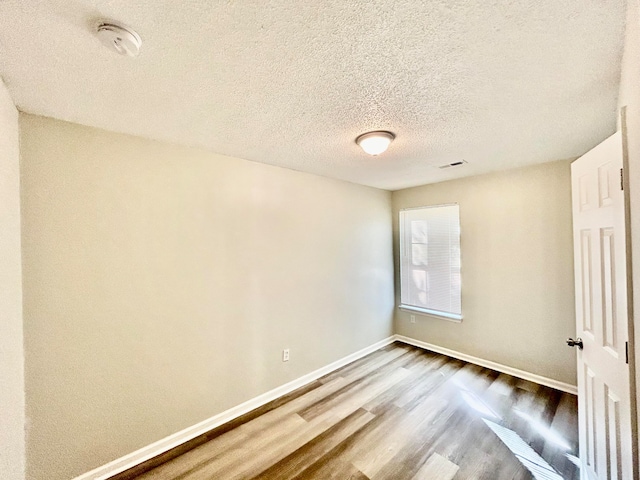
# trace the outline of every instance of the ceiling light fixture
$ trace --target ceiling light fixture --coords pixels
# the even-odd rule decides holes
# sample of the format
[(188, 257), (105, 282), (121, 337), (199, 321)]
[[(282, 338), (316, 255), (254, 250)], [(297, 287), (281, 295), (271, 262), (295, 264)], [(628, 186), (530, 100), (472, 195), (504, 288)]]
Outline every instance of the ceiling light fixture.
[(97, 28), (97, 36), (104, 45), (122, 55), (132, 57), (136, 57), (139, 53), (142, 43), (140, 36), (134, 31), (126, 27), (110, 23), (101, 23)]
[(356, 142), (367, 154), (375, 156), (380, 154), (386, 151), (390, 144), (395, 138), (394, 134), (388, 131), (371, 131), (373, 132), (368, 132), (361, 135), (356, 138)]

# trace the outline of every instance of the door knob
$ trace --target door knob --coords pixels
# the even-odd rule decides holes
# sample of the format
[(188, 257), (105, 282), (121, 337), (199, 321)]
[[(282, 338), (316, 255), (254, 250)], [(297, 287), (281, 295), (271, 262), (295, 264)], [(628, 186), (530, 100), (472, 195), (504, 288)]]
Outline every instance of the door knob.
[(581, 338), (574, 339), (570, 338), (569, 337), (566, 341), (567, 345), (571, 347), (575, 347), (576, 345), (581, 351), (583, 348), (583, 343)]

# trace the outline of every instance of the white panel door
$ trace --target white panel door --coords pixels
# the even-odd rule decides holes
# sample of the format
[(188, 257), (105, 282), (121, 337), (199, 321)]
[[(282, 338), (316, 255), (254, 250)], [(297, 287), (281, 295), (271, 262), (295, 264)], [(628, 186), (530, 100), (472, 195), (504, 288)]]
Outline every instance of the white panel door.
[(582, 478), (604, 480), (633, 479), (630, 374), (627, 361), (628, 323), (627, 308), (624, 198), (621, 184), (622, 164), (622, 135), (618, 132), (574, 162), (572, 166), (572, 186), (575, 282), (576, 298), (576, 332), (583, 343), (584, 349), (577, 349), (580, 454)]

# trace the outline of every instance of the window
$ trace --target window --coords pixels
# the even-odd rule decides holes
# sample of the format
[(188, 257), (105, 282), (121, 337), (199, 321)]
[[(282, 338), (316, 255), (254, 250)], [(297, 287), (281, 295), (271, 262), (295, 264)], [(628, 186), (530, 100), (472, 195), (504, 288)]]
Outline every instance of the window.
[(457, 204), (408, 209), (400, 211), (400, 257), (401, 279), (401, 309), (439, 316), (454, 320), (461, 320), (461, 280), (459, 208)]

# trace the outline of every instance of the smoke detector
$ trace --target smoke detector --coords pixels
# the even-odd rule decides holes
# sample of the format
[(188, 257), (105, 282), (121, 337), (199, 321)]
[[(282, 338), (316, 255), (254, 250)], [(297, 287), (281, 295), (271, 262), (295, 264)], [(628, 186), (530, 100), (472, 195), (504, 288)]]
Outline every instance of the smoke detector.
[(125, 55), (131, 57), (136, 57), (139, 53), (142, 43), (141, 37), (134, 31), (127, 27), (111, 23), (100, 23), (97, 28), (96, 34), (102, 43), (107, 47), (121, 55)]

